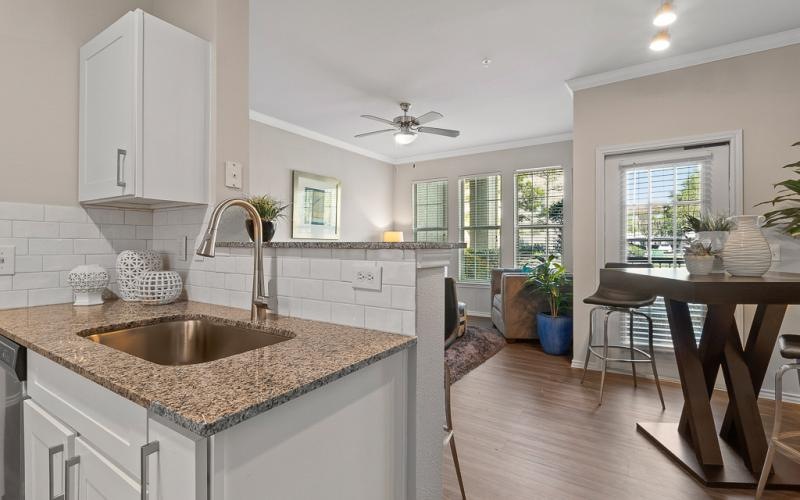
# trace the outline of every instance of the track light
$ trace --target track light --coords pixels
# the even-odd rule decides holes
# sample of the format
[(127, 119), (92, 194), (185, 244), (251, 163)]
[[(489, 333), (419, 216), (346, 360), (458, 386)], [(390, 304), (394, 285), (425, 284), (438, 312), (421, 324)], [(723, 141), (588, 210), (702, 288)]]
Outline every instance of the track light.
[(670, 47), (671, 39), (668, 31), (665, 29), (660, 31), (652, 38), (649, 48), (654, 51), (663, 51)]
[(677, 18), (677, 13), (671, 1), (665, 0), (660, 6), (656, 12), (655, 18), (653, 20), (653, 25), (660, 27), (665, 27), (671, 25)]

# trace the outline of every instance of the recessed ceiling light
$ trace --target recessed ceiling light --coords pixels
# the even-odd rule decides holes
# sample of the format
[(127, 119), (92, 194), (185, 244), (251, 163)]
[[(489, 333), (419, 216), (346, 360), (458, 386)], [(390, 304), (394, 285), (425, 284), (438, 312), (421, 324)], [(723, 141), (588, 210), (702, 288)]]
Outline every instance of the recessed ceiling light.
[(671, 39), (668, 30), (661, 30), (654, 36), (650, 43), (649, 48), (654, 51), (663, 51), (670, 47)]
[(671, 1), (665, 0), (658, 9), (652, 23), (656, 26), (663, 27), (671, 25), (677, 18), (677, 13)]
[(481, 62), (481, 64), (485, 67), (489, 67), (489, 66), (492, 62), (493, 61), (489, 58), (484, 58)]

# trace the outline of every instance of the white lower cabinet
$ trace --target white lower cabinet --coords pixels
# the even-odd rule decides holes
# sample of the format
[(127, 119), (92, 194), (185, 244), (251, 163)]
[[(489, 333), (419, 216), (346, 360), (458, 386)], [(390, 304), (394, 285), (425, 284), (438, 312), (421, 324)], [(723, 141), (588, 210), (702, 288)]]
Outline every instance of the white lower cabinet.
[(102, 454), (78, 436), (75, 440), (75, 460), (66, 462), (70, 465), (66, 471), (68, 493), (65, 500), (77, 499), (84, 500), (140, 500), (140, 487), (138, 481), (134, 480)]
[(23, 408), (24, 443), (25, 455), (24, 459), (25, 473), (25, 499), (30, 500), (51, 500), (64, 494), (64, 472), (65, 462), (74, 456), (75, 432), (30, 400), (25, 400)]

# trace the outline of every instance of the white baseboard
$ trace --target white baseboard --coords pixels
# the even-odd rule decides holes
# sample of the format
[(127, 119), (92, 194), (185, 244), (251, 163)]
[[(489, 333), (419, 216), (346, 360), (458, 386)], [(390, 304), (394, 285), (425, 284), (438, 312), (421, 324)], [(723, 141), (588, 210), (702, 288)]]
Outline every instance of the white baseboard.
[[(782, 401), (795, 404), (800, 404), (800, 394), (796, 394), (784, 392)], [(774, 401), (775, 397), (775, 392), (771, 389), (762, 389), (759, 395), (759, 398)], [(581, 360), (573, 359), (570, 366), (575, 369), (583, 370), (583, 361)], [(637, 376), (653, 380), (652, 374), (646, 372), (641, 374), (637, 374)], [(679, 383), (681, 381), (667, 377), (660, 377), (661, 381), (666, 381)], [(589, 365), (589, 370), (596, 371), (600, 371), (591, 361)], [(631, 376), (628, 373), (610, 369), (608, 371), (619, 374)], [(719, 388), (716, 390), (721, 390), (727, 392), (725, 388)]]

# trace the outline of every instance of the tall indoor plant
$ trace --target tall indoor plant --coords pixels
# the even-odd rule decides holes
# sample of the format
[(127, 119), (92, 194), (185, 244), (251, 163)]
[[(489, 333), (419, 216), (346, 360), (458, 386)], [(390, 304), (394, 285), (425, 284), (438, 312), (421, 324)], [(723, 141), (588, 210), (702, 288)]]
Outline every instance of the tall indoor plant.
[(545, 298), (548, 305), (548, 312), (537, 312), (537, 332), (543, 349), (546, 353), (556, 355), (563, 355), (568, 353), (572, 346), (572, 317), (564, 315), (570, 303), (570, 299), (568, 291), (569, 277), (563, 265), (556, 260), (555, 256), (551, 255), (533, 268), (525, 284), (532, 291), (540, 294)]
[[(261, 218), (263, 239), (265, 243), (271, 241), (274, 236), (275, 230), (275, 222), (280, 219), (286, 216), (284, 211), (289, 205), (282, 202), (269, 195), (250, 196), (247, 200), (256, 210)], [(250, 239), (254, 240), (253, 224), (252, 220), (248, 218), (245, 223)]]
[[(766, 221), (763, 227), (779, 227), (785, 233), (793, 237), (800, 237), (800, 179), (794, 178), (785, 180), (774, 185), (776, 187), (781, 186), (777, 196), (771, 200), (760, 203), (757, 205), (763, 205), (770, 204), (774, 206), (780, 203), (784, 207), (764, 213)], [(783, 166), (783, 168), (791, 169), (795, 174), (800, 175), (800, 160)], [(800, 146), (800, 141), (791, 145), (794, 147)]]

